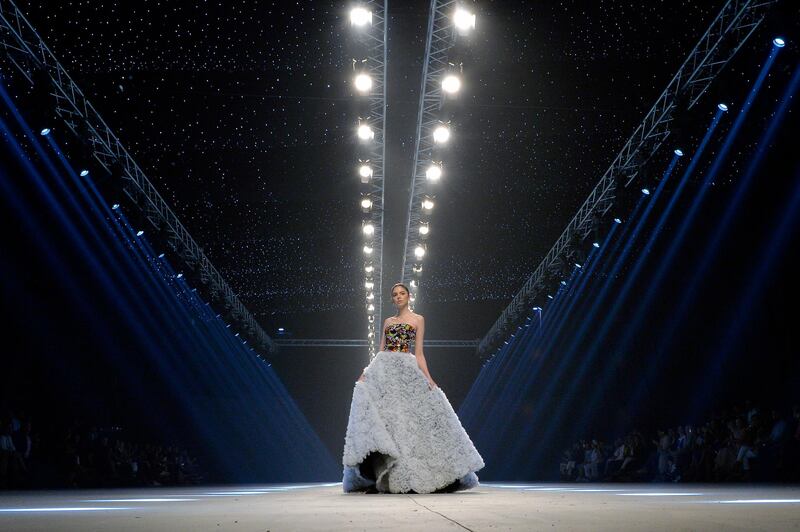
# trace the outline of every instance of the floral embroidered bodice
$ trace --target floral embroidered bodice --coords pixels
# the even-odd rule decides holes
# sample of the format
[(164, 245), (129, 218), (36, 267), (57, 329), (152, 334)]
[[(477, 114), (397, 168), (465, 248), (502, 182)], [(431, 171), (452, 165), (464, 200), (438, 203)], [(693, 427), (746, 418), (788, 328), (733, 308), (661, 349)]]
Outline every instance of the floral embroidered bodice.
[(409, 352), (409, 345), (411, 341), (415, 339), (416, 329), (413, 325), (406, 323), (395, 323), (387, 326), (385, 330), (385, 351), (394, 351)]

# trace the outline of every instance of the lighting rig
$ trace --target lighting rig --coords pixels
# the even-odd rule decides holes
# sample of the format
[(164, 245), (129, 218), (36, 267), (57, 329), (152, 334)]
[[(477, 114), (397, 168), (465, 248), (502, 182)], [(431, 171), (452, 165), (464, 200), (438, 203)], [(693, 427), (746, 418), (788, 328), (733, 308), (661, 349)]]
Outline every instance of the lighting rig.
[(408, 214), (402, 265), (402, 280), (409, 280), (411, 306), (418, 300), (424, 259), (428, 251), (427, 241), (431, 230), (431, 217), (442, 180), (448, 178), (443, 159), (452, 136), (451, 123), (446, 113), (447, 102), (457, 99), (463, 85), (461, 63), (449, 57), (458, 37), (466, 36), (475, 28), (476, 16), (464, 2), (432, 0), (428, 19), (427, 40), (423, 69), (415, 142), (415, 156), (412, 171)]
[(363, 54), (360, 58), (353, 59), (352, 84), (354, 96), (365, 105), (354, 130), (358, 140), (358, 155), (357, 174), (361, 184), (359, 204), (362, 215), (361, 227), (363, 246), (365, 304), (367, 317), (367, 341), (371, 360), (376, 352), (376, 328), (381, 322), (382, 270), (383, 264), (384, 178), (386, 95), (386, 74), (387, 30), (386, 21), (387, 1), (364, 1), (351, 9), (349, 20), (358, 44), (358, 53)]
[(130, 198), (153, 228), (166, 234), (169, 244), (189, 268), (196, 271), (209, 292), (225, 309), (242, 332), (264, 353), (274, 353), (276, 346), (204, 253), (120, 140), (110, 128), (14, 2), (10, 0), (0, 0), (0, 56), (3, 72), (12, 72), (12, 67), (30, 83), (35, 90), (43, 90), (53, 98), (57, 118), (82, 142), (88, 147), (90, 155), (100, 166), (120, 183), (112, 185)]
[(531, 311), (527, 305), (547, 290), (545, 280), (547, 273), (571, 249), (570, 242), (574, 242), (577, 236), (581, 241), (593, 233), (594, 220), (605, 215), (616, 205), (620, 187), (630, 186), (637, 177), (641, 180), (640, 170), (659, 149), (675, 127), (676, 109), (680, 101), (685, 103), (685, 110), (691, 110), (725, 66), (765, 18), (768, 9), (777, 0), (728, 0), (652, 107), (569, 223), (560, 237), (480, 342), (477, 353), (480, 358), (490, 357), (509, 335), (515, 331), (518, 322)]

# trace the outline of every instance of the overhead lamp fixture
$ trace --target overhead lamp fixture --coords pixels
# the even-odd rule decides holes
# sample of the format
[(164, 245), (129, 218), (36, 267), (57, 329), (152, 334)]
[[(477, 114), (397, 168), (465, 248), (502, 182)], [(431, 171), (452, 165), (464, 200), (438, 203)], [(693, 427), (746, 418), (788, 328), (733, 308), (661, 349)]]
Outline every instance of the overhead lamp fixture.
[(361, 179), (362, 183), (368, 183), (373, 174), (372, 168), (368, 164), (364, 164), (359, 167), (359, 175)]
[(431, 165), (427, 168), (426, 173), (426, 178), (431, 181), (437, 181), (441, 178), (442, 172), (442, 168), (440, 164), (436, 163), (431, 163)]
[(430, 199), (429, 198), (425, 198), (422, 202), (422, 206), (423, 210), (427, 210), (428, 211), (432, 210), (434, 206), (434, 202)]
[(370, 126), (366, 124), (360, 124), (357, 130), (358, 137), (362, 140), (370, 140), (374, 138), (374, 132)]
[(367, 255), (371, 255), (373, 252), (373, 248), (370, 246), (369, 245), (365, 245), (363, 248), (363, 252)]
[(370, 91), (372, 87), (372, 80), (370, 76), (365, 73), (360, 73), (355, 77), (354, 82), (355, 88), (360, 92), (365, 93)]
[(459, 77), (453, 74), (447, 74), (442, 80), (441, 86), (443, 91), (449, 94), (454, 94), (460, 90), (461, 84)]
[(415, 258), (419, 259), (423, 258), (426, 252), (425, 248), (421, 246), (417, 246), (414, 250)]
[(375, 230), (375, 226), (371, 223), (367, 223), (363, 225), (362, 230), (364, 234), (365, 235), (370, 237), (374, 235)]
[(440, 125), (434, 129), (433, 134), (433, 138), (435, 143), (440, 144), (446, 143), (450, 137), (450, 131), (448, 127), (443, 125)]
[(476, 19), (476, 15), (463, 8), (457, 8), (454, 13), (453, 18), (453, 23), (460, 32), (466, 32), (475, 28)]
[(362, 7), (355, 7), (350, 12), (350, 20), (352, 25), (360, 27), (372, 23), (372, 12)]
[(374, 270), (374, 266), (371, 264), (365, 266), (365, 272), (368, 273), (372, 273)]
[(419, 229), (419, 233), (424, 236), (425, 236), (429, 234), (429, 225), (428, 223), (424, 223), (420, 225)]
[(368, 212), (372, 207), (373, 203), (371, 199), (367, 197), (363, 197), (361, 201), (361, 208), (366, 212)]

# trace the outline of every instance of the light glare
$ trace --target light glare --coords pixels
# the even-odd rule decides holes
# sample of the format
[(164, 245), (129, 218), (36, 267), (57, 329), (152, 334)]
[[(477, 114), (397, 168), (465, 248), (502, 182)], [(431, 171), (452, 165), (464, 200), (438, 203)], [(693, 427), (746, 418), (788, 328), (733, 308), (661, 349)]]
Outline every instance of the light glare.
[(352, 25), (357, 26), (363, 26), (367, 24), (371, 24), (372, 20), (372, 12), (364, 8), (360, 7), (356, 7), (351, 10), (350, 15), (350, 20)]
[(363, 140), (369, 140), (374, 138), (374, 132), (371, 127), (365, 124), (361, 124), (358, 128), (357, 133), (358, 137)]
[(453, 94), (459, 91), (461, 84), (460, 80), (457, 76), (453, 75), (447, 75), (442, 81), (442, 89), (447, 93)]
[(441, 166), (435, 163), (430, 165), (426, 171), (426, 178), (432, 181), (436, 181), (440, 179), (442, 172)]
[(448, 141), (450, 137), (450, 130), (445, 126), (439, 126), (433, 131), (433, 136), (434, 142), (439, 143), (439, 144), (444, 143)]
[(354, 83), (357, 90), (361, 92), (368, 92), (372, 87), (372, 80), (370, 76), (363, 73), (356, 76)]
[(462, 8), (458, 8), (455, 12), (453, 18), (454, 23), (457, 28), (462, 31), (466, 31), (475, 28), (476, 15)]

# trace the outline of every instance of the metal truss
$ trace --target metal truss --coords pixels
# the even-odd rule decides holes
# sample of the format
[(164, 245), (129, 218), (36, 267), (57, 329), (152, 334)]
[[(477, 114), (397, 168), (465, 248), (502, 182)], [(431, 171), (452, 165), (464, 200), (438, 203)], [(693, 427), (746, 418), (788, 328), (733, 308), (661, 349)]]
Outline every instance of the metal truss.
[(6, 57), (32, 85), (36, 85), (40, 78), (49, 85), (48, 91), (55, 101), (56, 113), (76, 136), (89, 144), (93, 156), (115, 179), (121, 178), (123, 190), (143, 212), (152, 226), (166, 235), (169, 244), (192, 270), (196, 272), (213, 297), (219, 299), (234, 321), (257, 348), (269, 352), (275, 351), (275, 345), (216, 269), (119, 140), (15, 4), (10, 0), (0, 0), (0, 42)]
[(364, 149), (372, 171), (372, 175), (367, 184), (366, 196), (372, 201), (372, 206), (365, 220), (374, 226), (375, 230), (370, 242), (375, 259), (367, 259), (364, 265), (371, 264), (374, 269), (367, 279), (375, 283), (376, 288), (366, 290), (367, 294), (373, 293), (373, 299), (367, 300), (367, 307), (371, 303), (374, 307), (375, 319), (369, 323), (368, 331), (372, 334), (368, 337), (367, 344), (370, 348), (370, 356), (374, 356), (377, 336), (375, 324), (382, 324), (383, 264), (385, 147), (386, 119), (386, 75), (387, 53), (387, 26), (386, 15), (388, 7), (388, 0), (368, 0), (359, 5), (372, 12), (372, 24), (356, 33), (357, 38), (366, 50), (365, 70), (372, 80), (372, 88), (367, 96), (369, 109), (367, 117), (361, 117), (376, 133), (374, 139), (368, 142)]
[(593, 228), (594, 220), (606, 213), (614, 203), (617, 182), (629, 186), (636, 178), (641, 168), (656, 152), (671, 132), (671, 124), (677, 111), (684, 112), (694, 106), (719, 73), (764, 19), (768, 7), (778, 0), (729, 0), (708, 28), (638, 127), (611, 164), (557, 241), (480, 342), (477, 355), (483, 357), (501, 342), (504, 338), (530, 310), (530, 305), (541, 292), (548, 274), (558, 269), (567, 252), (578, 242), (584, 239)]
[[(451, 18), (456, 2), (452, 0), (431, 0), (428, 22), (427, 42), (423, 68), (421, 89), (415, 143), (415, 152), (402, 266), (402, 278), (404, 282), (414, 277), (414, 266), (418, 261), (414, 254), (414, 249), (423, 242), (419, 233), (411, 229), (418, 226), (425, 220), (421, 201), (429, 194), (426, 175), (426, 166), (432, 161), (434, 149), (433, 130), (441, 118), (441, 110), (444, 98), (441, 82), (443, 75), (449, 68), (448, 53), (455, 43), (456, 31)], [(419, 292), (414, 294), (415, 302), (419, 303)]]
[[(282, 348), (287, 347), (364, 347), (368, 346), (368, 340), (352, 339), (274, 339), (275, 343)], [(425, 347), (440, 348), (474, 348), (478, 346), (479, 340), (429, 340), (425, 339)]]

